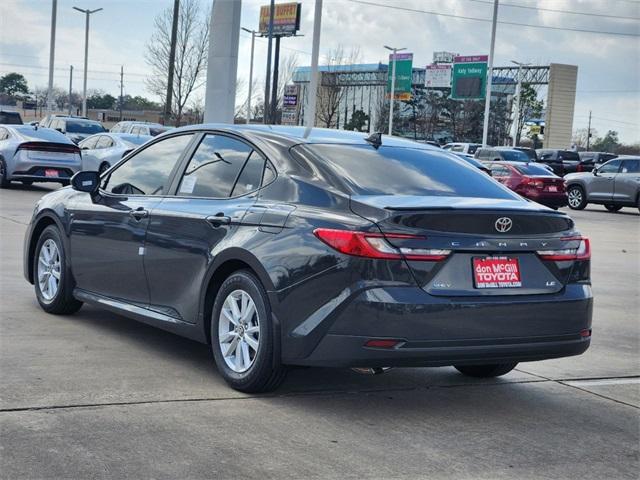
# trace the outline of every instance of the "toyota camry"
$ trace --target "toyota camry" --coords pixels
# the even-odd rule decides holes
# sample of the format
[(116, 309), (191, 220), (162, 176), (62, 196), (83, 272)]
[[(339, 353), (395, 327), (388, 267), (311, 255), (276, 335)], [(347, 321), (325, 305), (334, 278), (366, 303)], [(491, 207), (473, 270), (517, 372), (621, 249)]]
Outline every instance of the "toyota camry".
[(591, 332), (590, 244), (567, 215), (526, 200), (452, 154), (429, 146), (384, 135), (293, 127), (198, 125), (168, 131), (133, 152), (104, 172), (84, 171), (75, 174), (70, 186), (48, 194), (38, 202), (24, 242), (24, 272), (43, 310), (53, 314), (71, 314), (87, 303), (208, 344), (221, 376), (234, 388), (252, 393), (277, 388), (290, 366), (377, 368), (399, 366), (452, 366), (469, 376), (490, 377), (506, 374), (519, 363), (580, 354), (589, 347)]

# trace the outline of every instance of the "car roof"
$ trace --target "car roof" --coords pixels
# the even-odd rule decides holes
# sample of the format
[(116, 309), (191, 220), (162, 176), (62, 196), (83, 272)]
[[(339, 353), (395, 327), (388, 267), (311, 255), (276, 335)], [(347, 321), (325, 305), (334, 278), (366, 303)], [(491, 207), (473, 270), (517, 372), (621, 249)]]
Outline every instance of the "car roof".
[[(228, 124), (199, 124), (171, 129), (160, 136), (173, 135), (183, 132), (200, 131), (217, 131), (226, 132), (243, 136), (249, 139), (257, 139), (265, 141), (273, 141), (291, 146), (301, 144), (336, 144), (359, 145), (372, 145), (364, 140), (371, 134), (365, 132), (359, 132), (321, 128), (311, 128), (309, 135), (305, 135), (306, 127), (298, 126), (291, 126), (247, 124), (232, 125)], [(400, 147), (436, 151), (440, 151), (440, 148), (406, 139), (382, 134), (382, 146)]]

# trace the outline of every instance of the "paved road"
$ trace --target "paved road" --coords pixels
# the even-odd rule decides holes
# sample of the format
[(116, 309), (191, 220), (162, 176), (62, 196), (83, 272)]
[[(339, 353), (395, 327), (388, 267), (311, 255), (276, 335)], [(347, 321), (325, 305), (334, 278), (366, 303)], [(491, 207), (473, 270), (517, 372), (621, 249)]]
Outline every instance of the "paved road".
[(51, 316), (42, 312), (21, 273), (22, 237), (34, 203), (48, 188), (15, 187), (0, 191), (0, 477), (9, 479), (26, 478), (244, 478), (339, 478), (555, 478), (638, 479), (640, 417), (640, 214), (631, 208), (612, 215), (599, 206), (571, 213), (581, 230), (592, 238), (594, 291), (596, 296), (593, 345), (584, 356), (551, 361), (521, 364), (517, 370), (499, 380), (475, 380), (462, 377), (453, 368), (397, 369), (376, 378), (327, 369), (295, 370), (276, 395), (248, 396), (229, 389), (215, 372), (207, 347), (88, 306), (73, 316)]

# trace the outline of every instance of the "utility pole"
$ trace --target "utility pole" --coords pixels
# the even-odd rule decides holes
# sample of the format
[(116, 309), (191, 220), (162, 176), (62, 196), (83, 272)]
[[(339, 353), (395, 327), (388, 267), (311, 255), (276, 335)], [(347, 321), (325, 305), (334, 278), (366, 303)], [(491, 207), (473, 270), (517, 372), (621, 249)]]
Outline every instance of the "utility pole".
[(514, 147), (517, 146), (517, 142), (520, 131), (520, 126), (519, 121), (520, 111), (521, 95), (522, 83), (521, 70), (523, 66), (529, 66), (530, 64), (521, 63), (513, 60), (510, 61), (518, 66), (516, 91), (515, 100), (514, 132), (512, 144)]
[(250, 69), (249, 76), (249, 82), (248, 93), (247, 106), (246, 123), (248, 124), (250, 123), (251, 111), (252, 89), (253, 77), (254, 50), (255, 44), (255, 34), (258, 32), (242, 27), (242, 30), (251, 33), (252, 38), (251, 41)]
[(89, 33), (90, 15), (98, 12), (104, 9), (100, 8), (94, 10), (84, 9), (79, 8), (74, 6), (73, 9), (85, 14), (86, 19), (85, 24), (85, 43), (84, 66), (83, 96), (82, 111), (82, 115), (87, 117), (87, 110), (86, 106), (87, 96), (87, 83), (88, 61), (88, 51)]
[(394, 102), (395, 98), (396, 69), (396, 57), (398, 52), (401, 51), (406, 50), (406, 48), (395, 48), (384, 45), (386, 46), (383, 47), (393, 52), (392, 53), (392, 76), (391, 81), (390, 104), (389, 122), (388, 131), (388, 135), (392, 135), (393, 123)]
[(276, 124), (277, 122), (277, 102), (278, 84), (279, 68), (280, 46), (280, 42), (281, 36), (277, 35), (275, 38), (275, 50), (273, 72), (273, 81), (271, 99), (271, 116), (270, 114), (271, 123)]
[(120, 79), (120, 92), (119, 113), (119, 120), (122, 121), (123, 117), (122, 111), (123, 109), (123, 67), (121, 64)]
[(589, 113), (588, 128), (586, 144), (586, 149), (588, 152), (590, 147), (591, 129), (591, 118), (592, 112), (590, 109)]
[(493, 67), (496, 31), (499, 0), (494, 0), (492, 22), (492, 26), (490, 47), (489, 60), (486, 83), (486, 93), (484, 114), (483, 131), (482, 143), (483, 147), (487, 146), (489, 119), (490, 105), (492, 89), (492, 85)]
[(57, 0), (52, 0), (51, 28), (50, 43), (49, 73), (48, 84), (47, 103), (46, 112), (50, 114), (53, 109), (53, 80), (54, 70), (55, 48), (56, 25), (57, 7)]
[(305, 112), (305, 121), (306, 127), (304, 135), (307, 138), (315, 124), (318, 84), (318, 66), (321, 26), (322, 9), (323, 5), (323, 0), (315, 0), (314, 20), (312, 46), (310, 81), (308, 93), (308, 107)]
[(179, 17), (179, 0), (174, 0), (174, 4), (172, 24), (171, 40), (169, 58), (166, 98), (165, 103), (163, 116), (165, 126), (170, 120), (172, 109), (173, 84), (175, 64), (175, 56), (177, 40), (177, 33)]
[(69, 90), (68, 99), (69, 103), (68, 108), (68, 115), (71, 116), (72, 114), (72, 90), (73, 70), (73, 65), (70, 65), (69, 84)]
[(273, 25), (275, 9), (275, 0), (271, 0), (270, 7), (268, 33), (267, 65), (265, 85), (265, 91), (263, 123), (266, 124), (270, 123), (270, 110), (269, 106), (271, 75), (272, 50)]

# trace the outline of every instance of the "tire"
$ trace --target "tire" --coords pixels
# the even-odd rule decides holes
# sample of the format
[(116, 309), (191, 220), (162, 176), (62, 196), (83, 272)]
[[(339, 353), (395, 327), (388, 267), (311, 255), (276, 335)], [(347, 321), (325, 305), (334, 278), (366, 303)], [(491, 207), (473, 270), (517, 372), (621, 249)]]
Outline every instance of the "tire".
[(468, 365), (454, 366), (459, 372), (467, 376), (478, 378), (488, 378), (501, 376), (507, 374), (517, 366), (517, 362), (515, 363), (496, 364), (484, 365)]
[[(272, 391), (280, 385), (286, 376), (286, 368), (280, 363), (279, 352), (279, 337), (271, 319), (271, 308), (264, 288), (258, 279), (249, 271), (241, 270), (230, 275), (221, 286), (218, 292), (212, 309), (211, 326), (211, 345), (214, 359), (217, 367), (224, 380), (234, 389), (248, 393), (255, 393)], [(249, 318), (241, 318), (240, 314), (253, 311)], [(235, 314), (232, 310), (234, 301), (236, 307)], [(225, 336), (220, 343), (221, 334)]]
[(585, 208), (588, 202), (587, 201), (585, 193), (582, 187), (578, 185), (573, 185), (568, 188), (567, 192), (568, 200), (568, 206), (572, 209), (577, 210), (581, 210)]
[(104, 162), (99, 166), (98, 172), (101, 176), (109, 167), (110, 169), (110, 164), (106, 162)]
[(10, 185), (11, 181), (7, 179), (7, 169), (5, 161), (2, 159), (0, 159), (0, 188), (8, 188)]
[(615, 212), (619, 211), (622, 207), (622, 206), (611, 204), (605, 204), (604, 207), (610, 212)]
[[(34, 254), (33, 263), (33, 274), (36, 296), (41, 308), (50, 314), (71, 314), (77, 312), (83, 304), (72, 296), (74, 282), (67, 264), (65, 251), (61, 236), (57, 227), (50, 225), (44, 229), (38, 240)], [(57, 286), (51, 284), (56, 282), (55, 271), (58, 275)]]

